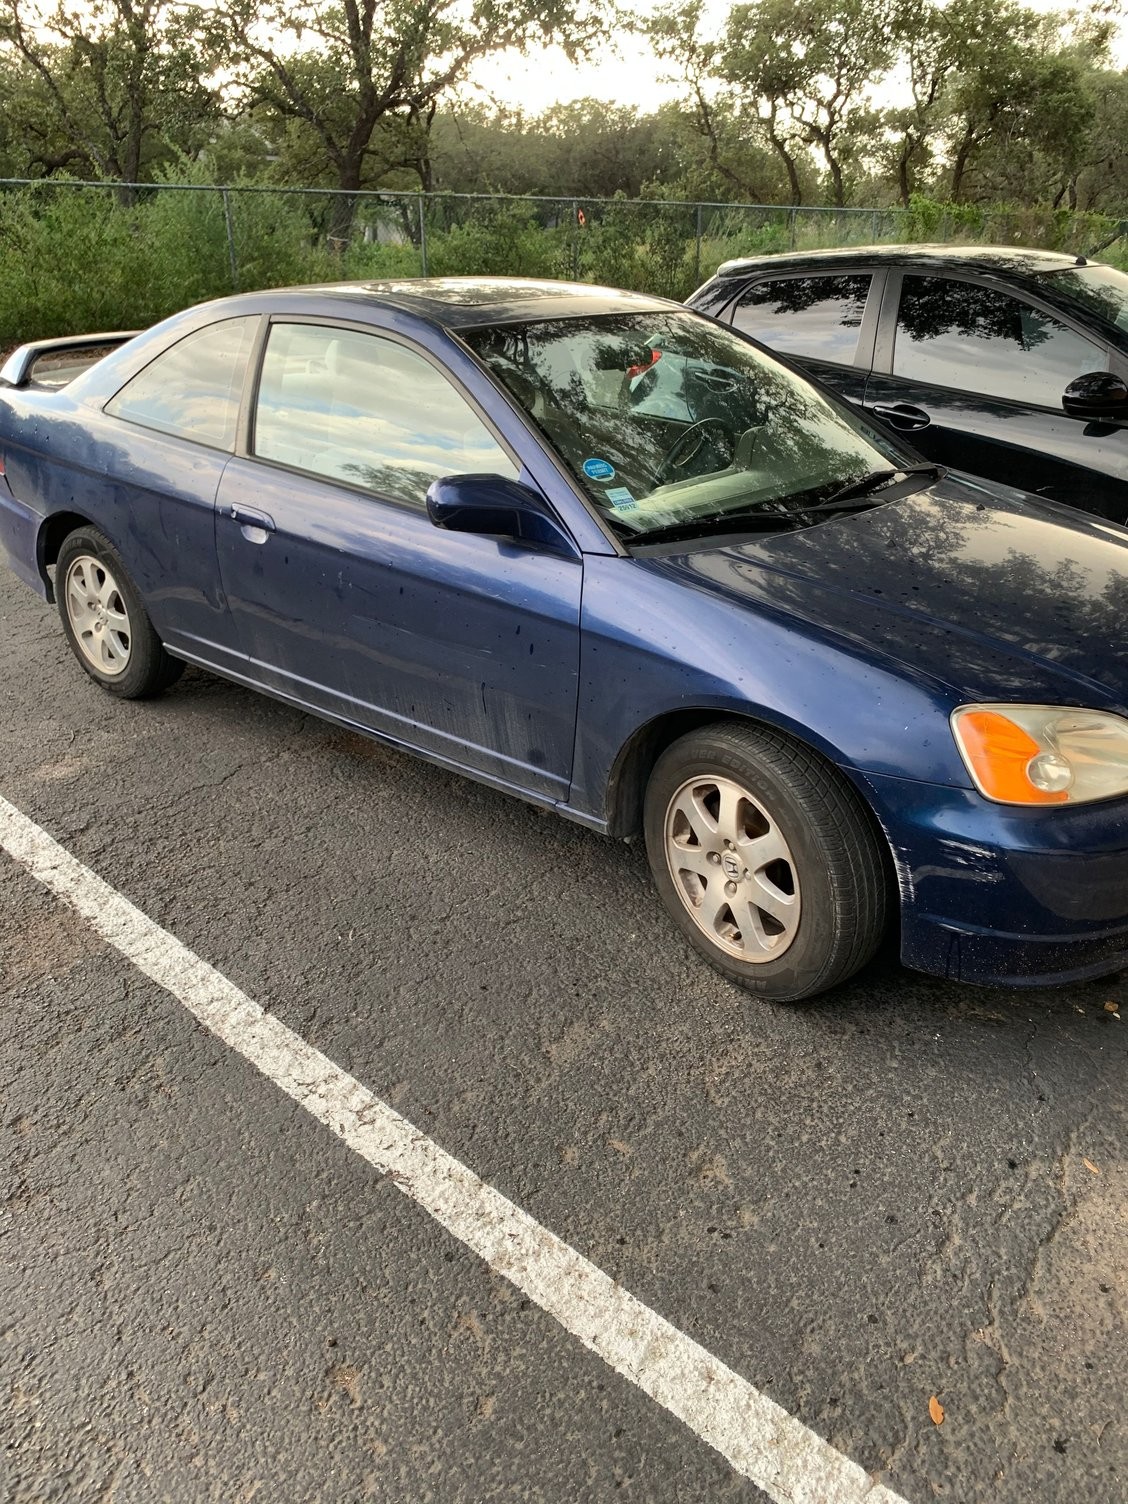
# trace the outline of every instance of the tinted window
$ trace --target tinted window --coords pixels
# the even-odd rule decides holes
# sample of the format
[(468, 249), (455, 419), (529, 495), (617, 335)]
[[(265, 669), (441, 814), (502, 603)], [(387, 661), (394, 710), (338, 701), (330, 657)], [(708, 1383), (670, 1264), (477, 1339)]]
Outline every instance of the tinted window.
[(900, 302), (892, 372), (905, 378), (1058, 409), (1064, 389), (1076, 376), (1107, 367), (1105, 351), (1049, 315), (1001, 291), (965, 282), (906, 276)]
[(121, 389), (105, 408), (108, 413), (154, 429), (225, 450), (234, 448), (242, 386), (258, 320), (254, 317), (226, 320), (189, 335), (159, 356)]
[(1073, 268), (1048, 274), (1046, 280), (1054, 285), (1055, 290), (1066, 293), (1080, 302), (1091, 312), (1121, 331), (1128, 330), (1128, 275), (1118, 269), (1100, 264), (1091, 264), (1081, 268)]
[(422, 507), (430, 482), (442, 476), (467, 473), (493, 473), (516, 478), (518, 471), (493, 436), (450, 382), (420, 355), (379, 336), (320, 326), (277, 324), (272, 328), (265, 356), (256, 415), (254, 448), (257, 455)]
[(859, 332), (872, 277), (868, 275), (800, 277), (757, 283), (743, 293), (735, 309), (733, 322), (738, 329), (785, 353), (842, 364), (852, 364), (856, 353)]
[(699, 288), (686, 303), (696, 310), (711, 316), (719, 316), (721, 309), (731, 301), (737, 284), (733, 279), (715, 279)]

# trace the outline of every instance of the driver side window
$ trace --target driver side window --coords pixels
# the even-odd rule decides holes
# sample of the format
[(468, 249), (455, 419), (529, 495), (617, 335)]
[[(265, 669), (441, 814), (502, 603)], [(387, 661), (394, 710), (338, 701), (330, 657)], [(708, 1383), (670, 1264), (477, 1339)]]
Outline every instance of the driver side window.
[(253, 449), (258, 456), (419, 508), (424, 507), (427, 489), (436, 478), (465, 473), (495, 473), (515, 480), (520, 472), (493, 435), (451, 382), (420, 354), (381, 336), (331, 326), (279, 323), (272, 326), (263, 364), (256, 410)]

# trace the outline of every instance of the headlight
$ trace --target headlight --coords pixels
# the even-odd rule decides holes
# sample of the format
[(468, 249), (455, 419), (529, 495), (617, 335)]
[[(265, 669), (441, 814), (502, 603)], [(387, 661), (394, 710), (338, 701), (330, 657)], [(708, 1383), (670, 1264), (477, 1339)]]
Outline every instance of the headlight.
[(1006, 804), (1037, 805), (1082, 803), (1128, 794), (1128, 720), (1106, 712), (1038, 705), (982, 704), (959, 707), (950, 718), (956, 743), (978, 790), (989, 799)]

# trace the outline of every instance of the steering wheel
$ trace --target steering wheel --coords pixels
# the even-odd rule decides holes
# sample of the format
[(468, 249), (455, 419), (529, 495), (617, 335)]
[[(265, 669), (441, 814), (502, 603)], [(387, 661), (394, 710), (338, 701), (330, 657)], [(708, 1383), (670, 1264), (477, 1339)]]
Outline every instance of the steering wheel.
[(666, 453), (657, 469), (656, 482), (660, 486), (673, 479), (673, 471), (690, 459), (699, 452), (710, 431), (717, 433), (722, 437), (731, 452), (731, 435), (727, 424), (719, 418), (709, 417), (694, 422), (680, 434)]

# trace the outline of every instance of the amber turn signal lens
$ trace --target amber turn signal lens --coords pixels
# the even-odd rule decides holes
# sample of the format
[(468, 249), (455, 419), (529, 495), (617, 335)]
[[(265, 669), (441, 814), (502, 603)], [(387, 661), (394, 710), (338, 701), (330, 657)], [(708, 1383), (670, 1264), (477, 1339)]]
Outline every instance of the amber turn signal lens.
[(992, 799), (1015, 804), (1054, 804), (1066, 802), (1070, 798), (1067, 790), (1048, 790), (1037, 786), (1029, 776), (1030, 764), (1046, 750), (1018, 724), (998, 712), (983, 710), (969, 710), (959, 714), (959, 734), (971, 769), (983, 792)]

